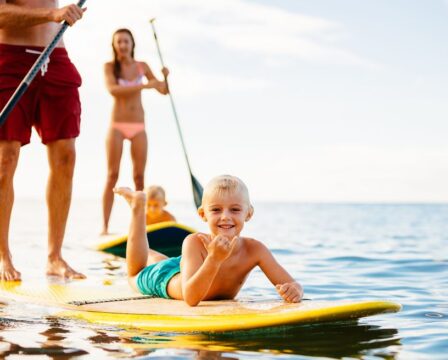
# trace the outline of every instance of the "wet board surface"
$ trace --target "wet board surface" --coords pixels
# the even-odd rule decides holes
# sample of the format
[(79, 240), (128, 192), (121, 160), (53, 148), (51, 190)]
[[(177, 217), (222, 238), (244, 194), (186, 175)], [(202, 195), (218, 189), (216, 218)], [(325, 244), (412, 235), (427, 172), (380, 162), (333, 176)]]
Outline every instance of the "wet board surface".
[(45, 280), (18, 283), (0, 283), (0, 298), (4, 299), (61, 308), (54, 316), (80, 319), (94, 323), (110, 325), (127, 328), (135, 328), (153, 331), (184, 332), (221, 332), (267, 328), (305, 324), (315, 324), (323, 322), (357, 319), (383, 313), (398, 312), (402, 307), (397, 303), (385, 300), (341, 301), (315, 301), (309, 300), (296, 304), (289, 304), (279, 300), (262, 300), (244, 299), (220, 301), (205, 301), (194, 307), (190, 307), (182, 301), (143, 297), (129, 288), (126, 284), (112, 285), (95, 284), (87, 281), (78, 281), (66, 284), (48, 284)]

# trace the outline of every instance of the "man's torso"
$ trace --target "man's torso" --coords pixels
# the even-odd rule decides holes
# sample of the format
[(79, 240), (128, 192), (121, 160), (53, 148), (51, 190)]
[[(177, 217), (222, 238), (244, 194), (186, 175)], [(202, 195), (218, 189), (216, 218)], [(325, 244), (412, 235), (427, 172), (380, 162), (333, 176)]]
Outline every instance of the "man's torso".
[[(47, 46), (51, 41), (61, 25), (53, 22), (49, 22), (43, 24), (25, 27), (19, 23), (13, 28), (6, 28), (0, 29), (0, 43), (7, 44), (16, 45)], [(0, 4), (7, 4), (25, 7), (31, 9), (43, 8), (48, 9), (57, 8), (59, 5), (57, 0), (7, 0), (5, 1), (0, 1)], [(56, 46), (61, 47), (64, 47), (62, 40)]]

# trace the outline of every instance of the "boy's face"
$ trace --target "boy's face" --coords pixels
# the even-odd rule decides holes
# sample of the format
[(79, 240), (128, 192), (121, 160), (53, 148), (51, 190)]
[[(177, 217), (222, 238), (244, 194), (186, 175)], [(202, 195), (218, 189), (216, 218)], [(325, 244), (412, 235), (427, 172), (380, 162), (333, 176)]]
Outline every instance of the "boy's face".
[(163, 209), (166, 204), (165, 200), (164, 200), (160, 198), (152, 198), (147, 200), (147, 213), (151, 216), (160, 216), (163, 211)]
[(243, 228), (244, 222), (249, 220), (252, 215), (252, 209), (244, 195), (239, 190), (222, 194), (217, 194), (209, 195), (203, 205), (199, 210), (199, 214), (206, 222), (207, 220), (212, 235), (222, 235), (231, 239), (232, 238), (239, 235)]

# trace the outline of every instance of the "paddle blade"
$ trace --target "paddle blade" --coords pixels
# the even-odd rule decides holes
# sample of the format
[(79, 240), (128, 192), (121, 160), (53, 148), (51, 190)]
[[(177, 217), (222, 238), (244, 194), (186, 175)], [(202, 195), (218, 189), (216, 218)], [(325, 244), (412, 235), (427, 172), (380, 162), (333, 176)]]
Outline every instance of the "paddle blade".
[(190, 174), (191, 176), (192, 187), (193, 191), (194, 201), (197, 208), (201, 207), (203, 192), (203, 188), (199, 182), (193, 175), (194, 174)]

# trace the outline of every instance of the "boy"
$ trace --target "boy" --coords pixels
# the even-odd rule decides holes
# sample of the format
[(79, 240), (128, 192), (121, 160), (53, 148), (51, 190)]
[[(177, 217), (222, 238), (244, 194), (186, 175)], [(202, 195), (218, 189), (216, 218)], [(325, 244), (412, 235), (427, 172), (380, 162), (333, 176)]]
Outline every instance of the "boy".
[(154, 185), (147, 188), (146, 193), (147, 202), (146, 205), (146, 225), (168, 221), (176, 221), (175, 217), (167, 211), (163, 209), (167, 204), (165, 197), (165, 192), (163, 188), (159, 186)]
[(250, 272), (255, 266), (259, 266), (285, 301), (292, 302), (299, 302), (304, 294), (302, 288), (275, 259), (267, 247), (257, 240), (240, 236), (244, 223), (252, 218), (253, 212), (247, 188), (241, 180), (233, 176), (224, 175), (213, 178), (204, 190), (202, 204), (198, 211), (203, 220), (209, 223), (210, 234), (197, 233), (189, 235), (184, 241), (181, 256), (177, 258), (169, 258), (149, 248), (146, 238), (145, 223), (145, 194), (141, 192), (134, 192), (127, 188), (113, 190), (124, 197), (131, 206), (132, 216), (127, 245), (127, 255), (128, 279), (133, 288), (144, 294), (183, 300), (190, 306), (196, 306), (201, 300), (224, 299), (234, 299)]

